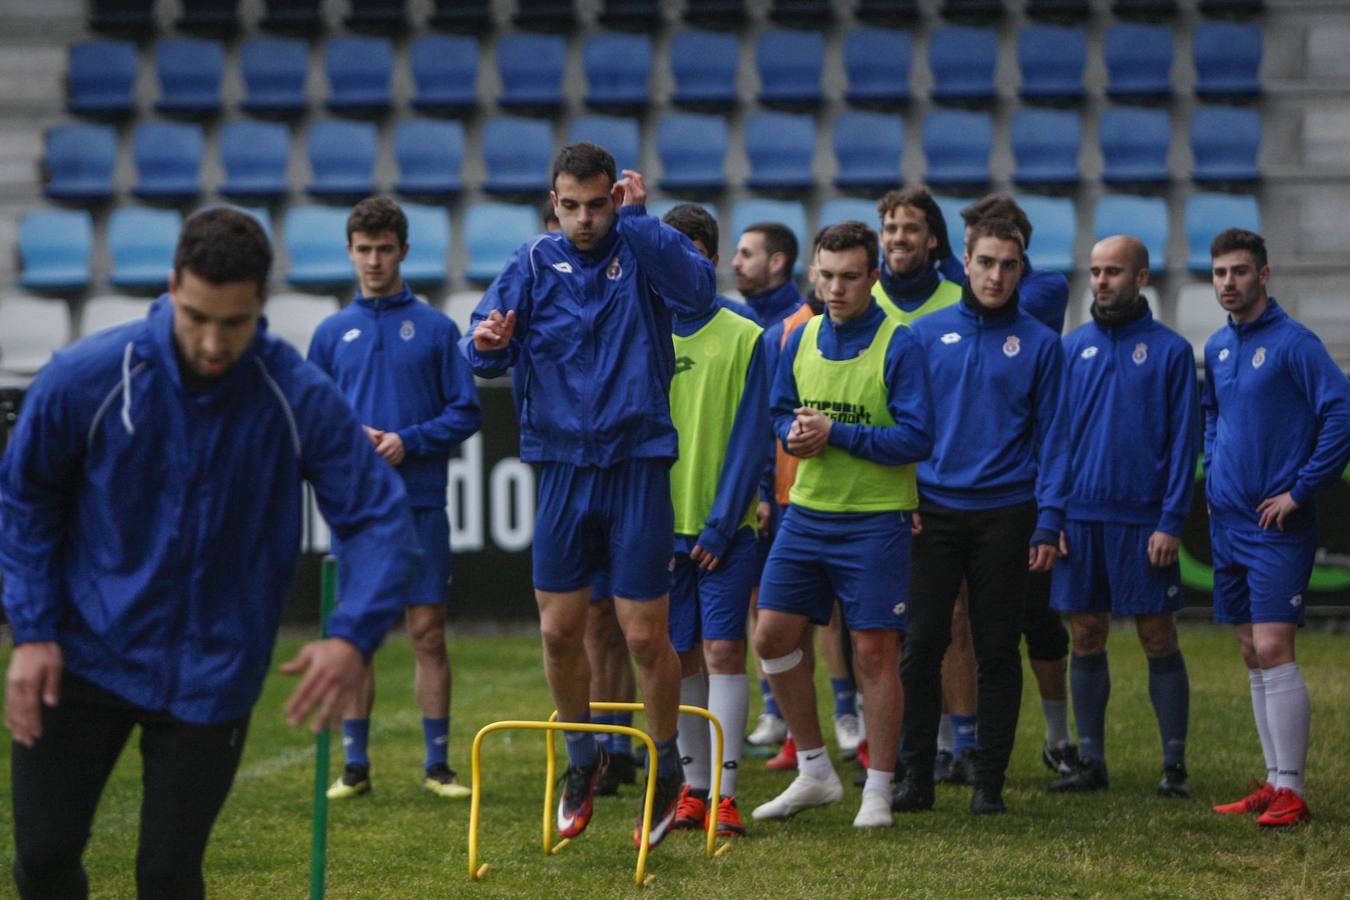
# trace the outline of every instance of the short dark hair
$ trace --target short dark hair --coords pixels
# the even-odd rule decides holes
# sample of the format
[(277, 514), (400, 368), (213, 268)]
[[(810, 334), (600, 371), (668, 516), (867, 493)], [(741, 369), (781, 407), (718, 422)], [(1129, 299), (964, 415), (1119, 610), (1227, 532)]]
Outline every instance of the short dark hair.
[(710, 255), (718, 254), (719, 238), (719, 227), (715, 218), (702, 206), (690, 203), (677, 205), (667, 212), (662, 221), (692, 240), (701, 241)]
[(992, 237), (1005, 241), (1010, 241), (1016, 243), (1025, 251), (1025, 245), (1021, 231), (1014, 222), (1006, 218), (992, 217), (987, 217), (968, 224), (968, 235), (965, 242), (965, 249), (967, 253), (971, 252), (976, 242), (983, 237)]
[(546, 229), (552, 223), (559, 223), (560, 221), (552, 203), (545, 201), (541, 207), (541, 211), (542, 221)]
[(551, 186), (556, 187), (557, 177), (563, 173), (569, 174), (579, 181), (585, 181), (601, 174), (607, 175), (611, 184), (616, 182), (616, 165), (614, 157), (604, 148), (587, 140), (562, 147), (554, 158), (550, 181)]
[(1262, 236), (1254, 232), (1238, 228), (1231, 228), (1222, 232), (1214, 238), (1210, 248), (1210, 253), (1212, 258), (1236, 251), (1245, 251), (1250, 252), (1258, 269), (1268, 266), (1268, 260), (1265, 242)]
[(259, 295), (265, 294), (272, 261), (272, 251), (269, 239), (258, 221), (250, 214), (228, 207), (214, 207), (197, 213), (189, 217), (182, 228), (174, 254), (173, 269), (176, 279), (186, 270), (215, 285), (246, 281), (257, 283)]
[(927, 189), (920, 186), (903, 189), (893, 189), (884, 194), (878, 203), (878, 212), (882, 221), (894, 209), (901, 206), (908, 206), (919, 210), (924, 214), (929, 231), (938, 239), (933, 255), (933, 261), (945, 259), (953, 254), (946, 223), (940, 208)]
[(848, 220), (843, 222), (833, 224), (823, 229), (818, 236), (816, 249), (834, 252), (842, 252), (856, 247), (864, 250), (870, 268), (876, 268), (879, 251), (878, 234), (864, 223), (856, 220)]
[(1021, 233), (1024, 250), (1029, 246), (1033, 229), (1031, 222), (1022, 207), (1011, 196), (1004, 194), (990, 194), (963, 208), (960, 213), (966, 225), (970, 226), (982, 219), (991, 218), (1000, 218), (1010, 220)]
[(769, 256), (782, 252), (786, 258), (785, 272), (790, 279), (799, 252), (797, 239), (792, 230), (785, 225), (775, 222), (756, 222), (746, 227), (742, 233), (758, 233), (763, 236), (766, 252)]
[(408, 224), (406, 216), (400, 206), (392, 200), (386, 197), (373, 196), (365, 199), (356, 204), (349, 215), (346, 225), (346, 234), (349, 245), (354, 234), (360, 232), (370, 235), (376, 235), (391, 231), (395, 234), (400, 247), (408, 244)]

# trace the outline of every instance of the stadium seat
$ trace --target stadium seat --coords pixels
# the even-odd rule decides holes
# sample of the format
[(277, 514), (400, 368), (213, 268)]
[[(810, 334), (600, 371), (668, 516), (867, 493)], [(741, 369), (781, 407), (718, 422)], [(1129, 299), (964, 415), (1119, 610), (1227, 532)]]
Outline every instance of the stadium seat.
[[(1205, 344), (1212, 335), (1227, 324), (1227, 314), (1217, 301), (1213, 286), (1209, 283), (1192, 283), (1181, 286), (1176, 303), (1175, 326), (1179, 334), (1191, 343), (1197, 363), (1203, 363)], [(1206, 251), (1204, 266), (1205, 272), (1209, 269), (1210, 259)]]
[(590, 141), (606, 148), (615, 158), (617, 171), (621, 173), (625, 169), (641, 169), (640, 131), (639, 120), (604, 116), (578, 116), (573, 119), (568, 132), (567, 142)]
[(246, 111), (261, 114), (290, 114), (303, 112), (307, 107), (306, 84), (308, 72), (309, 47), (304, 40), (296, 38), (272, 38), (264, 37), (248, 41), (241, 45), (239, 67), (246, 91), (240, 106)]
[(228, 208), (234, 209), (244, 213), (254, 218), (259, 224), (270, 242), (273, 236), (270, 214), (266, 207), (250, 207), (231, 204), (227, 204)]
[(663, 26), (663, 20), (660, 0), (605, 0), (598, 17), (600, 25), (611, 28), (651, 33), (655, 33)]
[(89, 26), (91, 30), (101, 33), (139, 37), (149, 36), (154, 33), (157, 27), (154, 11), (154, 0), (91, 0)]
[(1002, 0), (943, 0), (940, 7), (940, 13), (943, 19), (954, 22), (985, 24), (996, 22), (1003, 17), (1004, 9)]
[(815, 129), (813, 116), (785, 113), (757, 113), (745, 122), (745, 146), (750, 166), (746, 185), (755, 190), (808, 190), (813, 184), (811, 165), (815, 147)]
[(1260, 93), (1259, 71), (1263, 53), (1262, 27), (1257, 23), (1205, 22), (1197, 25), (1193, 33), (1193, 55), (1197, 76), (1195, 91), (1198, 98), (1210, 100), (1239, 100), (1256, 98)]
[(344, 23), (350, 30), (388, 34), (395, 34), (404, 31), (408, 25), (408, 14), (406, 0), (350, 0), (350, 12), (344, 19)]
[(819, 222), (820, 227), (852, 220), (861, 221), (876, 229), (878, 220), (877, 203), (871, 200), (841, 197), (828, 201), (822, 205)]
[(51, 358), (52, 353), (70, 342), (73, 330), (69, 303), (62, 299), (30, 297), (18, 294), (0, 295), (0, 371), (10, 376), (29, 377), (36, 374)]
[(1104, 53), (1107, 70), (1107, 95), (1112, 99), (1124, 101), (1147, 102), (1167, 100), (1172, 92), (1170, 72), (1173, 62), (1173, 34), (1170, 26), (1127, 23), (1112, 25), (1106, 32)]
[(671, 70), (674, 81), (673, 104), (698, 108), (729, 109), (737, 103), (738, 97), (736, 85), (739, 62), (739, 49), (736, 35), (693, 30), (685, 30), (676, 34), (671, 43)]
[(1258, 200), (1254, 197), (1220, 193), (1197, 193), (1188, 200), (1185, 212), (1185, 231), (1188, 244), (1187, 266), (1190, 271), (1197, 273), (1208, 273), (1211, 267), (1210, 245), (1216, 235), (1229, 228), (1237, 227), (1260, 233), (1260, 216)]
[(440, 30), (472, 34), (483, 34), (492, 30), (493, 20), (490, 0), (432, 0), (433, 10), (427, 21), (428, 27)]
[(834, 5), (828, 0), (773, 0), (769, 10), (769, 18), (772, 22), (786, 27), (824, 30), (832, 26), (835, 13)]
[(113, 118), (120, 118), (131, 114), (135, 108), (134, 90), (138, 71), (138, 63), (135, 45), (131, 41), (109, 40), (93, 40), (73, 43), (69, 48), (66, 80), (68, 97), (66, 109), (73, 114)]
[(1023, 108), (1014, 113), (1011, 129), (1011, 146), (1015, 164), (1013, 180), (1020, 185), (1047, 187), (1065, 187), (1075, 185), (1079, 179), (1078, 159), (1082, 143), (1082, 126), (1080, 116), (1074, 111), (1048, 110)]
[(854, 11), (855, 18), (862, 24), (885, 27), (906, 26), (913, 24), (920, 16), (919, 0), (859, 0)]
[(577, 29), (578, 23), (573, 0), (517, 0), (516, 13), (511, 17), (516, 27), (528, 31), (544, 31), (569, 33)]
[(289, 128), (282, 123), (266, 123), (241, 120), (227, 123), (223, 128), (218, 139), (218, 147), (225, 180), (219, 192), (228, 197), (251, 198), (262, 200), (282, 199), (289, 191), (288, 171), (291, 151), (291, 138)]
[(903, 122), (899, 115), (869, 112), (844, 112), (835, 123), (833, 141), (838, 170), (834, 183), (841, 189), (882, 192), (901, 183), (900, 167), (905, 141)]
[(408, 221), (408, 234), (409, 252), (401, 267), (401, 274), (411, 285), (439, 285), (447, 279), (447, 259), (451, 244), (451, 224), (448, 210), (442, 205), (434, 206), (406, 203), (401, 205)]
[(894, 107), (908, 102), (911, 97), (909, 83), (912, 55), (912, 45), (910, 33), (900, 30), (873, 28), (859, 28), (848, 31), (844, 41), (843, 61), (847, 84), (845, 98), (847, 102), (856, 106)]
[(990, 114), (982, 112), (935, 110), (929, 112), (923, 126), (922, 141), (927, 163), (926, 183), (934, 186), (979, 188), (987, 184), (990, 178), (989, 161), (993, 139), (993, 126)]
[(649, 102), (649, 84), (652, 61), (651, 37), (644, 34), (594, 33), (587, 38), (582, 55), (588, 88), (585, 98), (586, 105), (595, 109), (619, 112), (643, 110)]
[(672, 113), (662, 117), (658, 125), (657, 149), (662, 168), (660, 185), (664, 190), (718, 192), (726, 186), (725, 166), (728, 144), (727, 124), (724, 116)]
[(447, 198), (456, 194), (463, 188), (461, 175), (466, 149), (465, 131), (462, 123), (419, 119), (401, 119), (396, 126), (394, 137), (394, 151), (399, 173), (396, 191), (404, 195)]
[(202, 38), (165, 38), (155, 47), (155, 74), (159, 80), (159, 102), (154, 105), (161, 113), (199, 116), (212, 115), (220, 111), (220, 82), (225, 76), (225, 45), (220, 42)]
[(468, 264), (465, 274), (468, 279), (478, 282), (487, 282), (493, 280), (514, 251), (523, 243), (542, 231), (536, 206), (487, 202), (473, 204), (468, 211), (465, 224), (465, 243), (468, 253)]
[(477, 39), (468, 36), (424, 35), (413, 40), (410, 50), (410, 65), (415, 85), (415, 93), (411, 101), (412, 107), (417, 110), (447, 114), (464, 114), (473, 111), (478, 104), (476, 83), (479, 65), (479, 48)]
[(1033, 238), (1028, 249), (1028, 255), (1038, 269), (1057, 271), (1068, 274), (1073, 272), (1075, 265), (1074, 245), (1077, 233), (1077, 223), (1074, 199), (1066, 197), (1048, 197), (1021, 195), (1015, 198), (1026, 214), (1033, 227)]
[(932, 97), (935, 101), (965, 104), (990, 104), (996, 97), (994, 76), (997, 64), (998, 42), (996, 32), (991, 28), (959, 27), (941, 27), (934, 30), (929, 39), (929, 63), (933, 78)]
[(1262, 137), (1261, 118), (1258, 109), (1224, 106), (1199, 106), (1194, 109), (1190, 123), (1190, 142), (1195, 164), (1192, 177), (1199, 185), (1246, 186), (1260, 180), (1258, 157)]
[(1116, 0), (1112, 4), (1112, 12), (1117, 18), (1150, 22), (1161, 22), (1170, 20), (1176, 17), (1179, 11), (1176, 0)]
[(182, 215), (176, 210), (119, 207), (112, 212), (107, 225), (107, 243), (112, 262), (112, 269), (108, 281), (118, 289), (160, 292), (166, 288), (182, 223)]
[(444, 299), (442, 310), (456, 325), (462, 334), (468, 334), (472, 315), (485, 292), (480, 289), (453, 292)]
[[(117, 326), (140, 320), (147, 315), (152, 301), (146, 298), (123, 295), (101, 295), (89, 299), (82, 306), (79, 323), (79, 335), (83, 337)], [(269, 297), (269, 311), (272, 300)]]
[(800, 273), (805, 270), (805, 248), (809, 248), (806, 214), (804, 205), (798, 201), (781, 200), (749, 199), (738, 202), (732, 210), (731, 229), (728, 235), (733, 245), (746, 228), (758, 222), (776, 222), (787, 226), (793, 233), (797, 240), (799, 251), (795, 272)]
[(183, 32), (216, 35), (228, 35), (233, 33), (239, 28), (238, 4), (240, 0), (181, 0), (182, 13), (176, 21), (177, 28)]
[(346, 198), (369, 195), (375, 191), (374, 171), (378, 155), (378, 133), (376, 125), (372, 123), (331, 120), (316, 122), (310, 126), (306, 141), (306, 151), (311, 169), (311, 179), (306, 190), (317, 196)]
[(761, 104), (791, 108), (807, 108), (818, 104), (822, 98), (821, 83), (824, 61), (824, 40), (820, 31), (766, 30), (760, 33), (756, 47), (756, 64), (760, 82), (759, 100)]
[(393, 44), (387, 37), (333, 37), (327, 44), (325, 55), (325, 69), (331, 89), (326, 106), (335, 112), (362, 113), (384, 111), (390, 104), (390, 84), (393, 68)]
[(1029, 25), (1019, 30), (1017, 54), (1021, 78), (1020, 96), (1028, 102), (1077, 103), (1084, 98), (1083, 78), (1087, 55), (1086, 31), (1080, 26)]
[(205, 151), (205, 141), (202, 126), (195, 124), (156, 122), (144, 122), (136, 127), (132, 138), (133, 160), (138, 178), (132, 192), (143, 199), (176, 200), (191, 198), (201, 192), (201, 167)]
[(46, 132), (43, 165), (45, 179), (43, 189), (47, 196), (55, 199), (92, 202), (107, 199), (114, 194), (114, 175), (118, 151), (117, 133), (111, 125), (66, 124), (53, 127)]
[(498, 116), (488, 120), (484, 127), (481, 142), (481, 149), (487, 173), (483, 188), (490, 193), (513, 194), (532, 194), (537, 197), (549, 189), (549, 177), (554, 145), (551, 125), (548, 121), (506, 116)]
[(1026, 7), (1026, 13), (1030, 18), (1056, 22), (1080, 22), (1089, 18), (1091, 14), (1091, 8), (1089, 0), (1027, 0)]
[(334, 296), (289, 292), (269, 297), (265, 309), (268, 332), (292, 345), (303, 356), (307, 356), (312, 337), (318, 326), (331, 315), (339, 311), (339, 303)]
[(85, 210), (35, 209), (25, 212), (19, 224), (18, 253), (22, 270), (20, 285), (29, 290), (82, 291), (90, 282), (90, 260), (93, 244), (93, 224), (91, 214)]
[(1105, 195), (1099, 199), (1096, 211), (1093, 235), (1094, 242), (1115, 234), (1126, 234), (1134, 236), (1143, 242), (1149, 254), (1151, 271), (1156, 275), (1164, 274), (1166, 267), (1166, 248), (1168, 237), (1168, 212), (1165, 199), (1157, 197), (1145, 197), (1122, 195)]
[(1171, 128), (1169, 113), (1164, 109), (1149, 109), (1134, 107), (1110, 107), (1103, 112), (1100, 122), (1100, 142), (1104, 161), (1103, 180), (1109, 184), (1153, 185), (1166, 183), (1170, 178), (1167, 157), (1170, 144)]
[(320, 9), (320, 0), (264, 0), (265, 13), (259, 24), (262, 29), (279, 33), (311, 35), (322, 27), (323, 21)]
[(292, 205), (287, 210), (283, 224), (285, 246), (290, 263), (287, 281), (296, 286), (320, 286), (347, 285), (354, 279), (347, 250), (346, 222), (349, 211), (342, 208), (308, 205)]
[(736, 29), (746, 20), (748, 15), (745, 0), (686, 0), (683, 16), (686, 22), (693, 26), (732, 30)]
[(497, 45), (498, 66), (502, 87), (498, 102), (504, 109), (535, 110), (546, 111), (558, 109), (563, 103), (562, 84), (566, 54), (566, 44), (563, 36), (526, 33), (510, 33), (502, 36)]

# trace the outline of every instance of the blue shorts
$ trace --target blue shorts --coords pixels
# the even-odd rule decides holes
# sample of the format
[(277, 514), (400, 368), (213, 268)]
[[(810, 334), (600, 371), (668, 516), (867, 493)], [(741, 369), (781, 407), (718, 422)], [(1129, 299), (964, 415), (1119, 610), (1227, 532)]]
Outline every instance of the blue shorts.
[(654, 600), (669, 594), (673, 517), (668, 459), (628, 459), (608, 468), (582, 467), (553, 462), (541, 464), (532, 559), (534, 588), (550, 592), (570, 592), (592, 586), (598, 576), (607, 573), (613, 596), (631, 600)]
[[(448, 601), (452, 569), (452, 558), (447, 510), (443, 507), (425, 508), (413, 507), (412, 512), (414, 528), (422, 553), (409, 581), (408, 592), (404, 606), (442, 604)], [(331, 551), (336, 558), (341, 556), (341, 546), (334, 534), (331, 541)]]
[(612, 600), (613, 594), (609, 584), (609, 578), (607, 573), (603, 572), (597, 574), (592, 582), (592, 586), (590, 601), (594, 603)]
[(1055, 610), (1068, 613), (1112, 613), (1125, 616), (1173, 613), (1184, 605), (1179, 563), (1158, 569), (1149, 563), (1147, 552), (1148, 542), (1156, 527), (1148, 525), (1072, 520), (1066, 520), (1064, 530), (1070, 555), (1057, 561), (1052, 571), (1051, 605)]
[(910, 572), (910, 515), (902, 512), (888, 512), (847, 517), (823, 515), (790, 504), (777, 534), (761, 581), (758, 608), (803, 615), (816, 624), (829, 624), (836, 595), (841, 603), (844, 623), (850, 631), (906, 630)]
[(1213, 617), (1216, 623), (1235, 624), (1282, 622), (1302, 625), (1305, 617), (1305, 600), (1316, 552), (1316, 532), (1312, 528), (1283, 533), (1275, 528), (1265, 531), (1243, 528), (1230, 528), (1211, 519), (1211, 542), (1214, 574)]
[(756, 585), (757, 552), (755, 531), (748, 526), (737, 531), (715, 570), (703, 572), (686, 552), (677, 552), (674, 558), (669, 615), (669, 633), (676, 652), (690, 651), (701, 640), (745, 641), (751, 589)]

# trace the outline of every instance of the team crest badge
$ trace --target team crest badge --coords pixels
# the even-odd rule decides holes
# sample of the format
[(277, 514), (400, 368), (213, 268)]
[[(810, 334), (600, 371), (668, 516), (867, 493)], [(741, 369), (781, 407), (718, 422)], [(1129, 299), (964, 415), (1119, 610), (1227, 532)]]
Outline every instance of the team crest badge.
[(1218, 361), (1224, 361), (1228, 358), (1229, 354), (1229, 348), (1223, 348), (1218, 355)]
[(1098, 346), (1089, 346), (1081, 352), (1080, 357), (1085, 360), (1093, 358), (1098, 354), (1099, 350)]
[(955, 332), (951, 332), (941, 336), (940, 340), (945, 344), (949, 345), (961, 341), (961, 335)]
[(1259, 368), (1264, 364), (1266, 357), (1266, 348), (1261, 345), (1256, 351), (1252, 359), (1252, 366), (1255, 368)]
[(355, 340), (360, 336), (361, 332), (360, 328), (352, 328), (345, 332), (342, 337), (342, 342), (351, 342)]
[(1148, 353), (1147, 343), (1141, 343), (1136, 344), (1131, 356), (1133, 362), (1137, 365), (1141, 365), (1146, 361)]
[(610, 280), (617, 280), (622, 274), (621, 264), (616, 256), (610, 263), (606, 270), (606, 277)]
[(415, 329), (411, 320), (404, 320), (400, 327), (399, 334), (404, 341), (411, 341), (415, 335)]
[(1006, 339), (1002, 349), (1004, 355), (1011, 359), (1020, 353), (1020, 338), (1015, 335), (1011, 335)]

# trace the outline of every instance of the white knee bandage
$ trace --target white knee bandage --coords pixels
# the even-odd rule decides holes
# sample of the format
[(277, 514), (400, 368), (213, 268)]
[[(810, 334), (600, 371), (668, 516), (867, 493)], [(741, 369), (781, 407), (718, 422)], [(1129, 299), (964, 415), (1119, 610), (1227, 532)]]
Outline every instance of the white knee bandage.
[(765, 673), (771, 675), (781, 674), (792, 669), (800, 663), (804, 656), (802, 649), (797, 648), (787, 655), (772, 659), (761, 659), (761, 665)]

